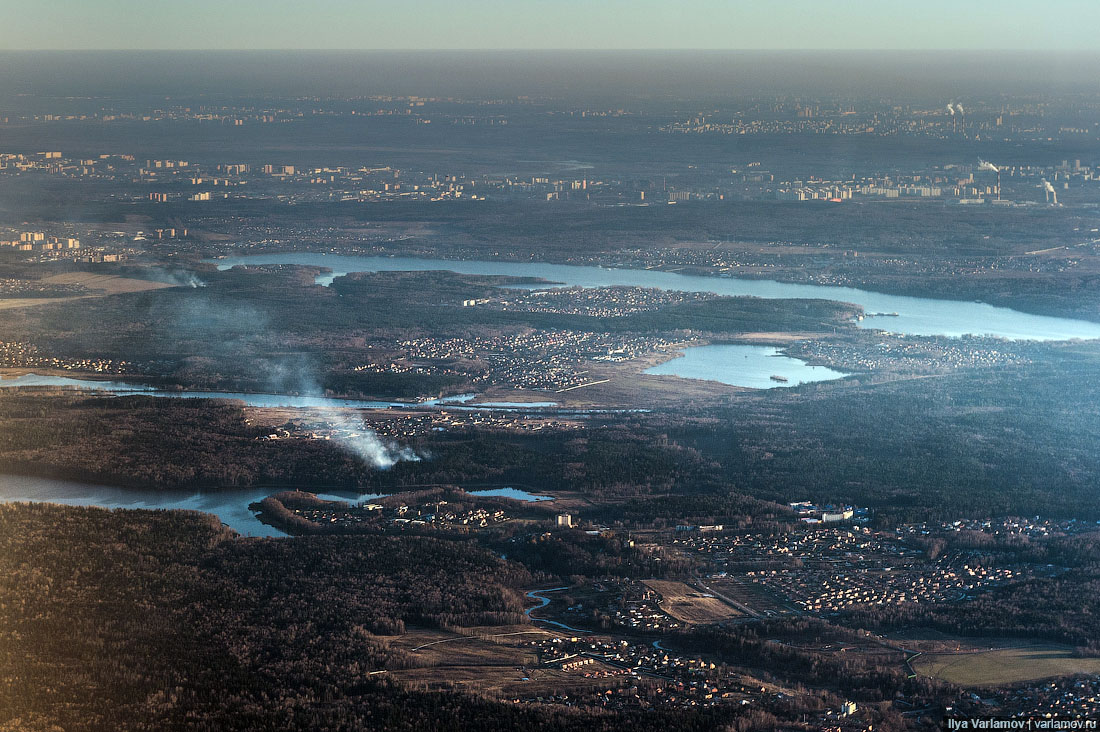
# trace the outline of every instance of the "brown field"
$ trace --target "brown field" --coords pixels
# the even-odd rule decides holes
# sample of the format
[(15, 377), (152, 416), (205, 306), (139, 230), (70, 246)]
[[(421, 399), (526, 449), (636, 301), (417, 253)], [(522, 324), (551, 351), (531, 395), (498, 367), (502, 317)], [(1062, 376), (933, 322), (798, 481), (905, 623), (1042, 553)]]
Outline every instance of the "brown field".
[(18, 298), (0, 299), (0, 310), (4, 310), (29, 307), (70, 299), (77, 299), (74, 297), (69, 298)]
[[(528, 698), (561, 694), (573, 694), (617, 688), (631, 682), (629, 677), (619, 675), (591, 678), (585, 678), (582, 672), (568, 672), (557, 669), (513, 666), (502, 666), (495, 667), (475, 666), (457, 666), (400, 670), (389, 672), (389, 676), (405, 684), (433, 690), (455, 689), (470, 693), (478, 693), (497, 699)], [(584, 669), (589, 672), (611, 668), (599, 664), (594, 664)]]
[(515, 665), (532, 664), (536, 662), (535, 653), (526, 646), (528, 642), (556, 634), (530, 626), (501, 626), (495, 627), (462, 629), (462, 634), (439, 630), (415, 630), (392, 639), (389, 645), (408, 654), (410, 659), (423, 666), (453, 665), (493, 665), (508, 664)]
[(998, 686), (1082, 673), (1100, 673), (1100, 658), (1075, 658), (1071, 646), (1043, 643), (1022, 645), (1017, 641), (1013, 647), (998, 647), (998, 643), (986, 644), (983, 649), (972, 647), (953, 653), (933, 653), (919, 656), (912, 661), (912, 666), (917, 673), (964, 686), (975, 687)]
[(713, 596), (709, 596), (680, 582), (652, 580), (647, 580), (643, 583), (663, 596), (659, 607), (672, 617), (685, 623), (707, 623), (719, 621), (743, 615), (739, 611), (729, 606)]
[(135, 292), (172, 287), (173, 285), (161, 282), (146, 280), (83, 272), (75, 272), (55, 275), (42, 279), (43, 283), (53, 284), (80, 285), (92, 290), (100, 290), (107, 295)]
[[(437, 630), (418, 629), (388, 640), (389, 645), (404, 652), (415, 667), (388, 671), (386, 675), (417, 688), (434, 689), (457, 689), (496, 698), (523, 698), (615, 688), (626, 683), (618, 669), (596, 662), (575, 670), (565, 671), (558, 668), (539, 668), (537, 652), (528, 645), (529, 641), (558, 634), (524, 625), (462, 629), (461, 634)], [(585, 679), (585, 673), (600, 677)]]
[(791, 614), (797, 612), (796, 608), (763, 586), (753, 583), (747, 579), (730, 577), (726, 579), (707, 580), (708, 585), (721, 594), (761, 615), (768, 616)]
[(138, 279), (82, 272), (55, 274), (40, 281), (49, 284), (81, 285), (97, 292), (56, 298), (16, 298), (0, 299), (0, 310), (30, 307), (38, 305), (68, 300), (136, 292), (173, 287), (170, 284)]

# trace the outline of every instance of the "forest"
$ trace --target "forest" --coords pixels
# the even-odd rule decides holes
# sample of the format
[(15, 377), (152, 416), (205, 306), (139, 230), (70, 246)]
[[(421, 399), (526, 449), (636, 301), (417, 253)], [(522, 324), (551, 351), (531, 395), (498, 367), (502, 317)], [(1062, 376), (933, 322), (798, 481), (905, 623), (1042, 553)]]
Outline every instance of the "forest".
[(372, 671), (406, 666), (410, 660), (390, 647), (385, 638), (410, 626), (443, 627), (524, 623), (519, 587), (532, 581), (526, 569), (471, 544), (428, 539), (373, 536), (238, 540), (208, 516), (189, 512), (114, 511), (35, 504), (1, 504), (0, 513), (0, 651), (0, 728), (32, 732), (115, 730), (315, 729), (320, 730), (546, 730), (708, 730), (741, 721), (736, 730), (767, 729), (775, 715), (731, 707), (679, 712), (583, 712), (567, 708), (516, 705), (450, 692), (429, 692), (403, 687)]

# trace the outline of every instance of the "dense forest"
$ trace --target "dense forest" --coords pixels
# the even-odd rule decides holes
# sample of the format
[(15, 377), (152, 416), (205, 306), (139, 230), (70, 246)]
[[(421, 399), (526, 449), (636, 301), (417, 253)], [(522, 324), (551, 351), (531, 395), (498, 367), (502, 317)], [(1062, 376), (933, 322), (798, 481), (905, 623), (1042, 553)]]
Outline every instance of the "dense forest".
[(505, 704), (478, 697), (408, 689), (370, 671), (402, 667), (408, 661), (384, 641), (413, 623), (435, 627), (523, 622), (518, 586), (531, 580), (526, 570), (469, 543), (395, 537), (324, 537), (283, 540), (237, 540), (208, 516), (186, 512), (115, 511), (46, 505), (0, 504), (0, 678), (0, 728), (20, 731), (281, 729), (352, 730), (613, 730), (711, 730), (741, 718), (739, 729), (755, 728), (752, 719), (775, 722), (773, 715), (736, 709), (614, 714)]
[(215, 400), (168, 399), (139, 396), (108, 398), (88, 398), (70, 393), (53, 397), (3, 394), (0, 400), (0, 465), (4, 471), (133, 487), (168, 489), (178, 487), (226, 487), (315, 481), (319, 485), (353, 485), (364, 468), (357, 460), (331, 443), (322, 441), (295, 441), (292, 448), (256, 439), (270, 430), (247, 424), (240, 403)]

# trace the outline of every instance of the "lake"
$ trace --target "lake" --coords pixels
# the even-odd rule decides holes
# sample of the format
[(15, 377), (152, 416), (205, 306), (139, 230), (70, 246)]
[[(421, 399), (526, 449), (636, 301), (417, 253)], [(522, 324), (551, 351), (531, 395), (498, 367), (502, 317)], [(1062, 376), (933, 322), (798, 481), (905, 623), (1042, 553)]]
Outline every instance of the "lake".
[(863, 307), (867, 316), (858, 326), (912, 335), (941, 336), (984, 335), (1016, 340), (1060, 340), (1100, 338), (1100, 324), (1081, 320), (1030, 314), (977, 302), (946, 300), (882, 294), (848, 287), (785, 283), (767, 280), (691, 275), (653, 270), (625, 269), (523, 262), (443, 260), (426, 258), (349, 256), (304, 252), (231, 257), (211, 261), (223, 270), (236, 265), (291, 264), (327, 267), (333, 272), (318, 277), (318, 284), (330, 284), (335, 277), (357, 271), (453, 271), (464, 274), (536, 277), (566, 286), (597, 287), (621, 285), (690, 292), (703, 292), (729, 296), (751, 296), (764, 298), (823, 299), (852, 303)]
[[(802, 384), (843, 378), (848, 375), (822, 366), (811, 366), (798, 359), (783, 355), (778, 348), (767, 346), (745, 345), (724, 345), (718, 344), (684, 349), (683, 356), (645, 370), (646, 374), (673, 375), (685, 378), (715, 381), (731, 385), (760, 389), (791, 387)], [(778, 376), (785, 381), (774, 380), (771, 376)]]

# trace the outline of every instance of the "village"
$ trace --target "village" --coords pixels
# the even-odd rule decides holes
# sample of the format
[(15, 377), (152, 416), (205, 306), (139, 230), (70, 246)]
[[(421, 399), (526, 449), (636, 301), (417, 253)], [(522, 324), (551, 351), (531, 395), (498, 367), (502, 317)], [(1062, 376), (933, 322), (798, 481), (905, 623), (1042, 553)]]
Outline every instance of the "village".
[(663, 307), (713, 299), (718, 296), (710, 293), (671, 291), (651, 288), (620, 286), (591, 288), (574, 287), (519, 291), (515, 295), (490, 298), (469, 303), (492, 309), (517, 312), (536, 312), (606, 318), (617, 318), (640, 312), (650, 312)]
[(138, 371), (135, 365), (129, 361), (106, 358), (69, 358), (50, 356), (43, 353), (35, 345), (25, 342), (0, 342), (0, 368), (36, 368), (55, 369), (83, 373), (98, 373), (121, 374), (134, 373)]
[(474, 383), (481, 381), (518, 389), (564, 391), (590, 383), (592, 379), (583, 365), (584, 361), (618, 363), (633, 360), (654, 353), (670, 353), (684, 345), (683, 341), (663, 337), (631, 334), (616, 334), (558, 330), (544, 330), (522, 333), (463, 337), (443, 339), (430, 337), (402, 340), (396, 344), (405, 360), (429, 362), (475, 361), (486, 365), (481, 376), (473, 376)]

